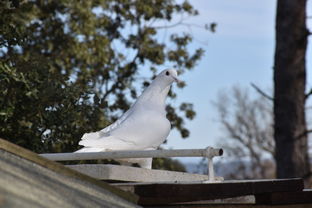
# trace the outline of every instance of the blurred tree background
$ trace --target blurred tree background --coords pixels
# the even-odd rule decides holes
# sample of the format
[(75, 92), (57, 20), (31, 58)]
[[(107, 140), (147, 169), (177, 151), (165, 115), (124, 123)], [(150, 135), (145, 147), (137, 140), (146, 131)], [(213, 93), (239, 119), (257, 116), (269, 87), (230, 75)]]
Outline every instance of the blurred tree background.
[[(219, 146), (225, 149), (225, 153), (227, 158), (228, 167), (224, 167), (221, 171), (224, 177), (228, 179), (252, 179), (275, 178), (275, 171), (274, 150), (275, 146), (274, 137), (273, 112), (273, 106), (272, 97), (257, 93), (253, 96), (249, 89), (250, 88), (244, 88), (238, 85), (237, 85), (219, 92), (217, 99), (213, 103), (218, 113), (218, 120), (221, 126), (221, 130), (224, 135), (219, 142)], [(223, 168), (220, 164), (218, 168)], [(207, 162), (203, 161), (204, 165)]]
[[(159, 40), (156, 36), (161, 30), (171, 27), (170, 23), (175, 16), (182, 17), (197, 15), (199, 13), (186, 1), (181, 3), (165, 0), (129, 1), (120, 0), (112, 1), (101, 0), (95, 1), (77, 1), (69, 0), (51, 1), (47, 0), (21, 1), (14, 1), (0, 1), (0, 8), (1, 17), (0, 22), (0, 137), (39, 153), (46, 152), (70, 152), (78, 149), (78, 141), (84, 133), (101, 129), (116, 119), (123, 112), (127, 110), (137, 96), (149, 83), (151, 79), (144, 74), (149, 74), (153, 77), (166, 65), (177, 68), (181, 74), (193, 68), (203, 54), (203, 50), (199, 48), (190, 52), (187, 47), (192, 41), (192, 36), (188, 33), (171, 34), (168, 41)], [(189, 131), (184, 125), (184, 119), (194, 119), (195, 113), (191, 103), (181, 103), (180, 106), (167, 105), (168, 117), (172, 124), (181, 134), (183, 138), (188, 137)], [(173, 100), (177, 95), (171, 90), (169, 97)], [(177, 86), (183, 88), (184, 84)]]
[[(226, 178), (244, 179), (253, 178), (303, 178), (307, 187), (311, 188), (312, 174), (309, 143), (308, 136), (312, 131), (308, 126), (306, 117), (308, 116), (306, 104), (308, 99), (312, 93), (311, 89), (306, 90), (307, 82), (307, 75), (306, 60), (307, 54), (308, 38), (311, 32), (307, 26), (307, 0), (293, 1), (288, 1), (278, 0), (276, 7), (275, 32), (275, 48), (273, 72), (274, 91), (269, 95), (256, 86), (252, 84), (258, 93), (258, 97), (251, 97), (246, 89), (233, 87), (232, 91), (220, 94), (215, 103), (219, 114), (218, 116), (224, 137), (221, 141), (226, 153), (230, 158), (227, 158), (227, 164), (222, 166), (228, 169), (220, 171)], [(205, 161), (199, 164), (199, 169), (203, 165)], [(231, 155), (234, 161), (230, 161)]]

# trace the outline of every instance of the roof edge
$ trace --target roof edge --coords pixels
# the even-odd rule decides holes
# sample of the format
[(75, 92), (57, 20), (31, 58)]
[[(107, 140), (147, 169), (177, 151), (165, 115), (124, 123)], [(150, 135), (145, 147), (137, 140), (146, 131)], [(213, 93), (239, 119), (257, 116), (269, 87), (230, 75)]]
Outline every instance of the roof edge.
[(4, 139), (0, 138), (0, 149), (2, 149), (13, 154), (35, 163), (41, 166), (51, 170), (60, 174), (76, 178), (82, 180), (86, 181), (93, 184), (101, 187), (109, 191), (126, 200), (137, 204), (138, 200), (138, 196), (132, 193), (124, 191), (118, 188), (112, 186), (105, 182), (96, 179), (71, 169), (59, 163), (46, 159), (31, 151), (22, 147), (12, 143)]

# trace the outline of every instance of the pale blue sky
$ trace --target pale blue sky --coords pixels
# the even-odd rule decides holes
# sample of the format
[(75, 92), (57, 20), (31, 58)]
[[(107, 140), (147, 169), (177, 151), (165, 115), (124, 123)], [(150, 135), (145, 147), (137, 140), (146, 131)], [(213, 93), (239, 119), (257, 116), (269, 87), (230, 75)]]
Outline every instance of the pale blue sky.
[[(264, 89), (272, 88), (273, 70), (272, 72), (275, 42), (274, 44), (274, 32), (276, 1), (270, 0), (194, 0), (189, 2), (199, 11), (200, 15), (187, 20), (188, 23), (195, 23), (201, 25), (211, 22), (217, 22), (217, 30), (214, 34), (206, 32), (200, 28), (193, 27), (192, 32), (196, 39), (193, 44), (192, 48), (202, 47), (206, 51), (205, 55), (192, 72), (187, 72), (180, 78), (188, 84), (183, 90), (177, 90), (178, 98), (176, 102), (186, 101), (193, 102), (197, 115), (193, 121), (187, 122), (187, 126), (191, 132), (190, 138), (182, 139), (176, 131), (171, 132), (168, 138), (168, 143), (162, 147), (175, 149), (186, 148), (203, 148), (207, 146), (215, 146), (216, 142), (222, 135), (221, 129), (217, 121), (217, 115), (211, 102), (216, 99), (219, 90), (238, 84), (243, 87), (250, 87), (251, 82)], [(312, 87), (312, 76), (308, 72), (308, 87)], [(308, 57), (308, 69), (312, 68), (310, 59)], [(311, 2), (308, 6), (312, 11)], [(308, 53), (312, 53), (310, 47)]]

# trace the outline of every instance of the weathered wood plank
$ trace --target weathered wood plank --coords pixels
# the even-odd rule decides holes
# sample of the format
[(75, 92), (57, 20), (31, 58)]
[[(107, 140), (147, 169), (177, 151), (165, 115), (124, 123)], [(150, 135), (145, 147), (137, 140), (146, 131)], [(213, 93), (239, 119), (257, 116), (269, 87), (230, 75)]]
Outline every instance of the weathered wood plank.
[[(204, 175), (187, 173), (181, 172), (161, 170), (157, 170), (124, 166), (116, 165), (92, 164), (80, 164), (78, 165), (66, 165), (70, 168), (95, 178), (102, 180), (114, 180), (121, 181), (144, 182), (166, 182), (189, 181), (204, 181), (208, 180), (208, 175)], [(215, 177), (217, 179), (222, 180), (222, 178)]]
[(39, 208), (72, 207), (118, 207), (123, 208), (138, 207), (138, 206), (125, 200), (122, 198), (101, 187), (84, 180), (80, 180), (74, 177), (70, 177), (66, 175), (60, 174), (53, 171), (7, 151), (0, 149), (0, 207), (11, 208), (24, 207)]
[(139, 204), (144, 205), (157, 205), (181, 202), (186, 202), (203, 200), (207, 200), (227, 198), (248, 195), (254, 195), (263, 193), (282, 192), (298, 192), (303, 190), (303, 179), (281, 179), (277, 180), (261, 180), (239, 181), (226, 181), (219, 183), (211, 183), (207, 184), (199, 183), (179, 183), (171, 184), (173, 183), (151, 184), (133, 184), (130, 190), (128, 186), (132, 185), (121, 184), (117, 184), (118, 187), (132, 191), (139, 196)]
[(303, 204), (312, 203), (312, 190), (303, 190), (305, 191), (293, 192), (281, 192), (267, 193), (255, 195), (256, 200), (256, 204), (269, 204), (273, 205), (286, 204)]
[(179, 204), (161, 205), (149, 206), (145, 206), (143, 207), (154, 208), (311, 208), (311, 204), (306, 204), (286, 205), (263, 205), (239, 204), (199, 204), (196, 203), (192, 204)]
[(136, 203), (138, 197), (134, 195), (116, 188), (104, 182), (97, 180), (96, 179), (83, 174), (66, 167), (60, 163), (54, 162), (42, 157), (35, 153), (19, 146), (11, 143), (5, 140), (0, 138), (0, 150), (2, 149), (7, 152), (11, 153), (32, 162), (43, 167), (53, 171), (53, 172), (76, 179), (84, 181), (103, 188), (129, 201)]
[[(230, 205), (237, 204), (244, 205), (242, 204), (254, 205), (255, 203), (255, 196), (253, 195), (245, 195), (247, 196), (242, 196), (229, 198), (219, 199), (208, 200), (198, 201), (188, 202), (174, 203), (177, 205), (215, 205), (227, 205), (232, 204)], [(171, 203), (170, 205), (172, 205)]]

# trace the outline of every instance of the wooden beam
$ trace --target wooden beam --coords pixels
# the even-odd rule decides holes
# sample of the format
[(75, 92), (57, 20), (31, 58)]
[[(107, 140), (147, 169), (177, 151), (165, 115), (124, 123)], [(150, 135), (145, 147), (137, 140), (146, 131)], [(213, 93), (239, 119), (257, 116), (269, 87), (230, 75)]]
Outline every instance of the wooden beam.
[(259, 194), (255, 196), (256, 200), (256, 204), (268, 204), (272, 205), (289, 204), (305, 204), (312, 203), (312, 190), (303, 190), (305, 191), (293, 192), (279, 192), (269, 193)]
[(146, 184), (116, 184), (116, 186), (126, 190), (132, 190), (135, 194), (139, 196), (139, 204), (144, 205), (160, 205), (181, 202), (185, 202), (205, 200), (220, 199), (241, 196), (277, 192), (297, 192), (302, 191), (304, 186), (302, 179), (276, 179), (274, 180), (258, 180), (236, 181), (227, 181), (216, 183), (210, 183), (206, 184), (202, 183), (172, 183)]

